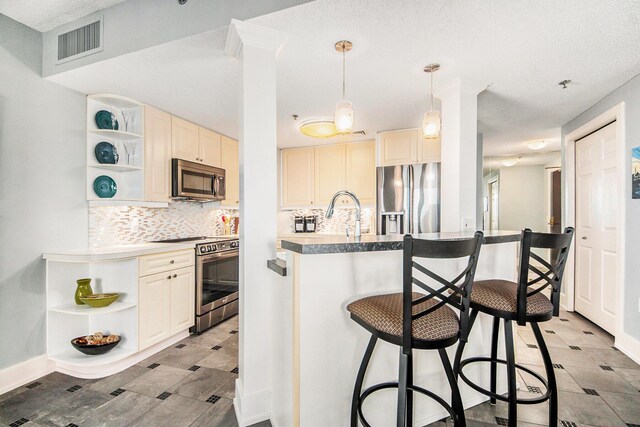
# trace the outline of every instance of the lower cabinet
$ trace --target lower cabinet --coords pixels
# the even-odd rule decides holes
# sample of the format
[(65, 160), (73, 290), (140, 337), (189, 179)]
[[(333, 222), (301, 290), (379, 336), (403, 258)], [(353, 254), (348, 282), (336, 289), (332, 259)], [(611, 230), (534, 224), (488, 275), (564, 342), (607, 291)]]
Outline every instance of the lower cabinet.
[[(139, 278), (139, 302), (138, 306), (139, 326), (139, 346), (138, 350), (142, 350), (194, 325), (195, 315), (195, 267), (191, 266), (160, 272)], [(141, 265), (145, 262), (145, 257), (140, 257)]]

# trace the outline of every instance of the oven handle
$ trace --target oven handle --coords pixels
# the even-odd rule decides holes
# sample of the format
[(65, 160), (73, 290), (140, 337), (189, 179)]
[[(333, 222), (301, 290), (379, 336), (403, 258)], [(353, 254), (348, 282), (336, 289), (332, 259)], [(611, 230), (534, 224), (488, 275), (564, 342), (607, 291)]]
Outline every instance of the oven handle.
[(238, 256), (239, 254), (239, 249), (218, 253), (203, 255), (199, 255), (198, 257), (200, 262), (206, 262), (210, 260), (217, 259), (229, 258)]

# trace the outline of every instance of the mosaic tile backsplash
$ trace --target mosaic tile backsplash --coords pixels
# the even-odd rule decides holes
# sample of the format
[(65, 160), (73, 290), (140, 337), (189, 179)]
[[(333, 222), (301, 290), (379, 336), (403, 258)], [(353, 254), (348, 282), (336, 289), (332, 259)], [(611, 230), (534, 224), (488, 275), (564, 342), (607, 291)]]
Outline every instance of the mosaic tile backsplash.
[[(286, 232), (293, 233), (294, 216), (317, 216), (317, 233), (340, 234), (344, 233), (347, 226), (351, 234), (354, 232), (356, 208), (336, 208), (331, 219), (325, 219), (325, 209), (299, 209), (290, 211), (290, 226)], [(368, 208), (361, 209), (361, 231), (363, 234), (370, 233), (375, 233), (375, 210)]]
[(169, 208), (154, 208), (130, 206), (104, 207), (90, 207), (89, 212), (89, 246), (94, 247), (103, 247), (130, 244), (138, 244), (158, 240), (171, 239), (192, 236), (214, 236), (223, 234), (222, 215), (239, 216), (238, 210), (213, 207), (195, 202), (183, 202), (177, 201), (169, 204)]

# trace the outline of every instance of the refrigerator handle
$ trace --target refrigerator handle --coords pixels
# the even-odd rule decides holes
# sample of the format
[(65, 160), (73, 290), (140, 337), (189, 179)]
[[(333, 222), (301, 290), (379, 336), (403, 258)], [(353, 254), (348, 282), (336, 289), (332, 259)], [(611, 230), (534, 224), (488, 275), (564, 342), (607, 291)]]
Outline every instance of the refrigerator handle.
[(406, 202), (407, 210), (405, 214), (407, 217), (405, 222), (408, 226), (406, 231), (405, 229), (405, 233), (414, 234), (414, 225), (413, 210), (413, 206), (414, 178), (414, 174), (413, 165), (408, 165), (408, 193)]

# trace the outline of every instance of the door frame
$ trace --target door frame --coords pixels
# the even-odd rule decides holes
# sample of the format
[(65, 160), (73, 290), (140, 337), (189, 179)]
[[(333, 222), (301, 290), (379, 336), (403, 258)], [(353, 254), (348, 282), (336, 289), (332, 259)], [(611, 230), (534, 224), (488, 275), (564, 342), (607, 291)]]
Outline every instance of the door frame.
[[(576, 141), (606, 125), (615, 120), (617, 153), (618, 158), (616, 163), (619, 187), (621, 192), (618, 197), (618, 208), (617, 251), (618, 256), (617, 271), (618, 279), (615, 283), (616, 303), (615, 340), (623, 336), (624, 314), (625, 260), (625, 228), (626, 216), (624, 206), (627, 195), (625, 190), (627, 181), (626, 168), (625, 107), (626, 103), (622, 102), (563, 137), (564, 157), (564, 172), (562, 191), (566, 196), (563, 202), (565, 214), (562, 219), (562, 227), (575, 227), (576, 223), (576, 180), (575, 176), (576, 172), (575, 147)], [(566, 269), (564, 292), (561, 305), (568, 311), (575, 311), (575, 271), (576, 263), (575, 250), (576, 246), (575, 241), (571, 249)], [(576, 234), (575, 239), (579, 238)]]

